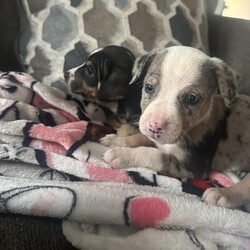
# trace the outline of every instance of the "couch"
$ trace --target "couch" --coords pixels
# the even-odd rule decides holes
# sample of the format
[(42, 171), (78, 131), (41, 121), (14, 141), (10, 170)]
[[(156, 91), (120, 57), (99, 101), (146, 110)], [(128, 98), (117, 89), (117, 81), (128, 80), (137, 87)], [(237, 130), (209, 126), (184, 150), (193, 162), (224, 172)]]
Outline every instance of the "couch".
[[(86, 22), (85, 30), (89, 36), (84, 36), (78, 34), (78, 38), (86, 38), (87, 43), (85, 47), (76, 39), (70, 50), (67, 50), (67, 43), (63, 44), (60, 39), (55, 41), (45, 34), (42, 40), (35, 45), (37, 37), (32, 34), (34, 26), (39, 15), (40, 10), (46, 8), (46, 3), (51, 1), (35, 1), (37, 4), (32, 3), (32, 0), (28, 1), (10, 0), (2, 0), (0, 3), (0, 71), (22, 71), (30, 73), (36, 78), (46, 84), (65, 89), (62, 77), (63, 71), (80, 64), (91, 50), (109, 43), (113, 43), (120, 35), (110, 38), (112, 31), (113, 15), (106, 21), (111, 33), (107, 36), (100, 29), (96, 34), (89, 31), (95, 25), (98, 27), (99, 22), (103, 21), (85, 11), (84, 21)], [(211, 1), (202, 18), (204, 18), (200, 25), (201, 29), (195, 39), (191, 38), (187, 31), (189, 28), (185, 20), (180, 20), (180, 27), (176, 19), (181, 17), (172, 18), (170, 22), (172, 29), (176, 20), (176, 28), (172, 38), (168, 38), (168, 42), (164, 44), (164, 37), (161, 37), (164, 27), (159, 27), (155, 34), (158, 37), (151, 43), (147, 42), (152, 38), (143, 32), (145, 31), (135, 26), (134, 30), (130, 30), (129, 37), (119, 42), (133, 51), (136, 56), (154, 49), (158, 43), (163, 47), (177, 44), (181, 44), (198, 47), (213, 56), (221, 58), (239, 72), (242, 76), (242, 86), (241, 93), (250, 94), (250, 74), (249, 70), (250, 56), (250, 49), (249, 45), (250, 29), (249, 21), (245, 20), (229, 18), (214, 14), (217, 1)], [(62, 233), (60, 219), (4, 213), (0, 213), (0, 249), (6, 250), (9, 249), (54, 249), (75, 249), (65, 238)], [(44, 51), (40, 50), (38, 45), (43, 46), (44, 40), (52, 45), (53, 52), (47, 52), (52, 54), (51, 58), (46, 56)], [(168, 5), (163, 6), (165, 1), (156, 1), (158, 7), (164, 9), (165, 13), (156, 13), (157, 18), (167, 15), (167, 9)], [(153, 10), (146, 21), (145, 26), (153, 31), (155, 27), (151, 26), (153, 21), (151, 19), (156, 10)], [(126, 12), (128, 7), (124, 6), (126, 1), (115, 1), (117, 6)], [(145, 5), (138, 3), (138, 14), (143, 16), (143, 11), (145, 11)], [(82, 1), (70, 0), (72, 9), (80, 5)], [(54, 60), (57, 56), (57, 52), (64, 55), (57, 59), (60, 61), (59, 65), (53, 64)], [(94, 2), (102, 11), (104, 2), (95, 0)], [(137, 22), (136, 16), (130, 13), (130, 22)], [(54, 6), (49, 11), (56, 12), (61, 11)], [(196, 1), (182, 1), (183, 5), (192, 2), (194, 5)], [(51, 75), (60, 68), (61, 74)], [(185, 35), (181, 29), (182, 25), (186, 27)], [(196, 15), (195, 12), (190, 11), (191, 17)], [(27, 4), (29, 4), (30, 12), (27, 13)], [(69, 26), (68, 31), (74, 29)], [(92, 24), (87, 22), (92, 19)], [(50, 69), (47, 64), (52, 64)], [(180, 10), (177, 7), (176, 14)], [(131, 39), (134, 35), (137, 39)], [(112, 14), (113, 9), (109, 9)], [(53, 33), (53, 28), (49, 31)], [(168, 1), (172, 3), (176, 1)], [(75, 13), (73, 9), (71, 13)]]

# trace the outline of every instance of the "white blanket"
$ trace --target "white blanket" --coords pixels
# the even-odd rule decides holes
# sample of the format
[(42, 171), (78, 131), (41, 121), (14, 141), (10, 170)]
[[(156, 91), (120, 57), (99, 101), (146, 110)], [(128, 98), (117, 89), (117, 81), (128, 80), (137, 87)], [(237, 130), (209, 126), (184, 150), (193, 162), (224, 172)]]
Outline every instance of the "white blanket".
[[(155, 172), (145, 169), (135, 169), (119, 170), (111, 169), (102, 159), (102, 154), (108, 149), (98, 143), (98, 139), (108, 133), (114, 133), (114, 129), (105, 124), (105, 113), (102, 108), (86, 102), (82, 103), (72, 97), (58, 90), (39, 83), (29, 76), (22, 73), (10, 72), (0, 74), (0, 212), (6, 212), (63, 218), (63, 231), (67, 239), (74, 245), (80, 249), (119, 249), (222, 249), (250, 249), (250, 214), (239, 210), (232, 210), (205, 204), (199, 199), (207, 187), (217, 184), (221, 173), (215, 174), (213, 180), (204, 181), (200, 180), (187, 180), (183, 181), (160, 175)], [(230, 178), (224, 175), (223, 179), (227, 184), (236, 177), (231, 174)]]

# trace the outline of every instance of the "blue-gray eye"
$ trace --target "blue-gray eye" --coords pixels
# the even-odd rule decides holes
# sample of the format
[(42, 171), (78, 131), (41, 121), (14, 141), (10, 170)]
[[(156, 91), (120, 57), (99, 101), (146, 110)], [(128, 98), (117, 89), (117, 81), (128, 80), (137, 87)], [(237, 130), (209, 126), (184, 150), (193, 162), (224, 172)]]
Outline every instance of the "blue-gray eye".
[(146, 83), (148, 84), (145, 84), (145, 92), (151, 94), (154, 92), (154, 87), (150, 84)]
[(190, 104), (194, 104), (199, 103), (197, 102), (201, 99), (200, 98), (198, 95), (194, 94), (187, 94), (184, 98), (185, 103)]

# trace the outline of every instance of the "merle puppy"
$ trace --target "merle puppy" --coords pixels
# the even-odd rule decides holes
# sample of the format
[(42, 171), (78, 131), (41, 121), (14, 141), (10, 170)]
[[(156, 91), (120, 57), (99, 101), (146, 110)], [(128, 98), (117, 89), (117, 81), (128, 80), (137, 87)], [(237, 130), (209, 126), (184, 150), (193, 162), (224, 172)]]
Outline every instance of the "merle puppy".
[[(142, 134), (154, 143), (155, 148), (142, 146), (134, 148), (128, 148), (132, 146), (125, 140), (113, 135), (105, 136), (101, 142), (106, 145), (127, 146), (125, 147), (113, 147), (104, 154), (104, 158), (113, 168), (146, 167), (164, 173), (170, 174), (177, 177), (204, 178), (211, 170), (224, 171), (250, 171), (250, 97), (237, 94), (240, 79), (235, 71), (218, 58), (212, 58), (194, 48), (182, 46), (174, 46), (156, 53), (143, 80), (143, 88), (141, 102), (142, 114), (139, 121), (139, 127)], [(202, 197), (206, 202), (227, 207), (238, 207), (245, 203), (250, 201), (250, 173), (243, 180), (229, 188), (209, 188)]]

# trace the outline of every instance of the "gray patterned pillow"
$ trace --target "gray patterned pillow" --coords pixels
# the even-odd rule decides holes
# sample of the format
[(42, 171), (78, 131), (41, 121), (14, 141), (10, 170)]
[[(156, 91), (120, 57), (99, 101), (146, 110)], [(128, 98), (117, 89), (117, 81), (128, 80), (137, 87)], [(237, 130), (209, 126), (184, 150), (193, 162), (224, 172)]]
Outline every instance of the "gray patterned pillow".
[(83, 63), (89, 53), (95, 49), (109, 44), (122, 45), (131, 50), (136, 56), (151, 50), (179, 44), (197, 47), (203, 50), (207, 50), (207, 31), (205, 7), (202, 0), (108, 0), (22, 0), (29, 22), (30, 26), (25, 29), (20, 42), (20, 48), (24, 63), (28, 66), (27, 71), (37, 79), (53, 86), (62, 86), (64, 71)]

